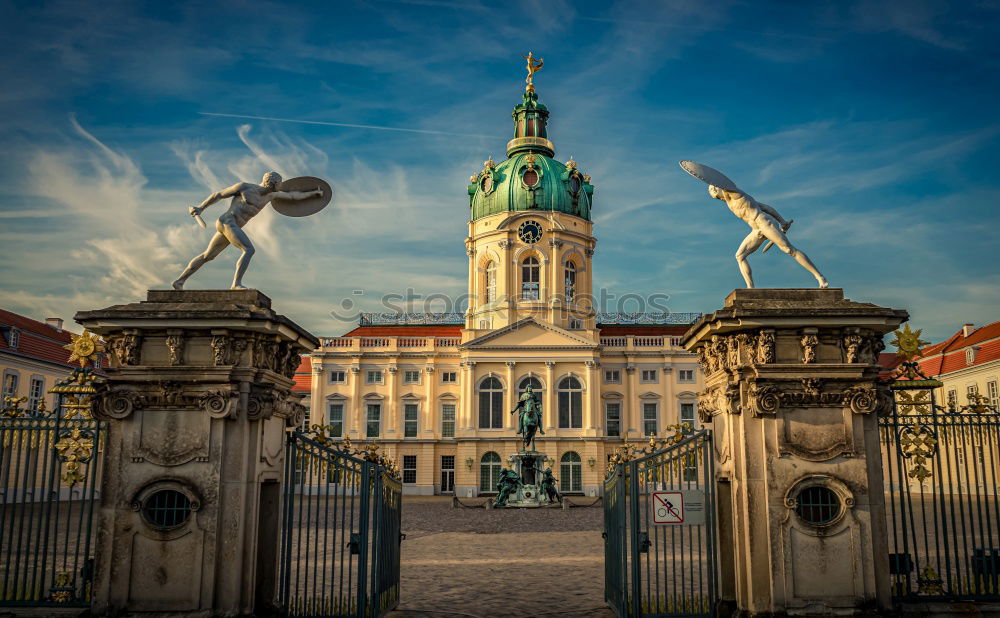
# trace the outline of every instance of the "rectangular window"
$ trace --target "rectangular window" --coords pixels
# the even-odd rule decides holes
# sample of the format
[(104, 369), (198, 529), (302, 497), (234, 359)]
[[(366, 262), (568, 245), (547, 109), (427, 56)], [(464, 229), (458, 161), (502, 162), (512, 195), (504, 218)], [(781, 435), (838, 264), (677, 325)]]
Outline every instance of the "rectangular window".
[(3, 392), (3, 396), (8, 396), (13, 397), (17, 395), (19, 380), (19, 375), (15, 373), (8, 373), (4, 375)]
[(417, 437), (418, 425), (418, 408), (417, 404), (404, 404), (404, 437), (409, 438), (413, 438)]
[(976, 356), (976, 349), (972, 347), (966, 349), (966, 364), (970, 365), (974, 364)]
[(442, 379), (440, 380), (444, 383), (457, 383), (457, 372), (451, 371), (441, 372)]
[(694, 369), (682, 369), (678, 371), (678, 382), (694, 382), (695, 380)]
[(411, 484), (416, 483), (417, 477), (417, 455), (403, 455), (402, 482), (406, 484)]
[(948, 407), (952, 409), (956, 408), (958, 404), (957, 391), (953, 389), (948, 391), (947, 396), (947, 403)]
[(582, 393), (579, 391), (560, 391), (558, 395), (559, 415), (559, 427), (573, 429), (582, 428)]
[(616, 370), (605, 370), (605, 383), (620, 383), (621, 381), (620, 370), (614, 369)]
[(455, 437), (455, 424), (456, 408), (455, 404), (442, 404), (442, 437), (447, 438), (451, 438)]
[(998, 393), (998, 384), (996, 380), (993, 380), (987, 383), (987, 396), (989, 400), (989, 404), (1000, 411), (1000, 393)]
[(44, 392), (44, 380), (39, 378), (32, 378), (30, 384), (28, 406), (29, 411), (36, 411), (39, 403), (42, 399)]
[(381, 370), (368, 370), (366, 382), (369, 384), (381, 384), (383, 380), (383, 374)]
[(621, 406), (620, 402), (609, 402), (605, 404), (606, 412), (606, 435), (610, 437), (619, 437), (621, 434), (620, 426), (621, 420)]
[(655, 369), (651, 370), (645, 370), (645, 369), (641, 371), (641, 382), (646, 383), (653, 383), (657, 382), (657, 372)]
[(327, 423), (330, 427), (330, 437), (334, 437), (338, 438), (343, 436), (343, 417), (344, 405), (340, 403), (330, 403), (328, 409), (328, 414)]
[(689, 424), (691, 428), (695, 428), (695, 403), (680, 403), (680, 422)]
[(381, 408), (381, 404), (367, 404), (367, 420), (366, 437), (371, 438), (375, 438), (379, 437), (380, 433)]
[(582, 329), (583, 325), (582, 320), (575, 318), (571, 318), (569, 321), (569, 329), (575, 330), (578, 329)]
[(479, 406), (479, 427), (485, 429), (498, 429), (502, 428), (503, 413), (503, 391), (480, 391)]
[(9, 332), (8, 340), (8, 344), (11, 349), (17, 349), (19, 344), (19, 331), (12, 329)]
[(484, 330), (488, 330), (492, 329), (492, 320), (480, 320), (479, 323), (479, 328)]
[(978, 385), (973, 384), (967, 386), (967, 399), (969, 403), (973, 403), (976, 398), (978, 394)]
[(408, 370), (404, 372), (404, 384), (419, 384), (420, 380), (420, 372), (416, 370)]
[(454, 470), (455, 456), (451, 455), (441, 455), (441, 486), (440, 488), (442, 493), (454, 493)]
[(656, 434), (658, 430), (657, 415), (657, 403), (643, 403), (643, 434), (647, 436)]
[(339, 370), (335, 370), (330, 372), (330, 383), (346, 383), (346, 372)]
[(962, 447), (956, 447), (955, 450), (956, 466), (964, 466), (964, 451)]

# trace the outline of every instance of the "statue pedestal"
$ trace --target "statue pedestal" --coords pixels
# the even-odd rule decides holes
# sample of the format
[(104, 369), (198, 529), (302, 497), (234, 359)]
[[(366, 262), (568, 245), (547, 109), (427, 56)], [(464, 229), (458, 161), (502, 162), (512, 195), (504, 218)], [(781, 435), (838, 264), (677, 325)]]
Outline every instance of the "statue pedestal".
[(319, 342), (302, 328), (270, 309), (270, 299), (256, 290), (152, 291), (146, 301), (78, 313), (75, 320), (105, 339), (111, 361), (106, 381), (95, 398), (95, 415), (108, 423), (99, 509), (92, 608), (94, 615), (158, 613), (204, 615), (249, 616), (255, 609), (262, 614), (274, 603), (286, 428), (300, 423), (306, 411), (291, 389), (300, 354), (314, 349)]
[(888, 550), (880, 448), (876, 416), (889, 401), (887, 392), (878, 382), (878, 353), (883, 349), (882, 336), (907, 319), (907, 312), (845, 300), (841, 289), (737, 289), (726, 298), (725, 307), (700, 319), (683, 337), (683, 346), (697, 352), (707, 380), (697, 402), (700, 420), (712, 427), (717, 481), (721, 599), (734, 601), (744, 615), (799, 613), (847, 615), (877, 606), (889, 607)]
[(546, 454), (533, 450), (529, 451), (520, 450), (508, 457), (510, 466), (522, 480), (522, 484), (518, 489), (516, 495), (511, 495), (508, 500), (507, 507), (524, 508), (535, 508), (547, 505), (548, 501), (541, 486), (541, 481), (545, 468)]

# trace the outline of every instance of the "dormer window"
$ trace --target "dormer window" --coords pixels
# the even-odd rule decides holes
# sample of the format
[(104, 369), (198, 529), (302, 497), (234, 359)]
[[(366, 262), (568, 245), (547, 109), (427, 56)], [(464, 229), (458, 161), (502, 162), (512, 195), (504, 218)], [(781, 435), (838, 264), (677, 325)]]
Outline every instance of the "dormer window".
[(8, 344), (11, 349), (17, 349), (19, 344), (19, 331), (13, 328), (9, 330), (8, 337)]
[(970, 347), (966, 349), (966, 361), (967, 365), (972, 365), (975, 361), (977, 351), (977, 347)]

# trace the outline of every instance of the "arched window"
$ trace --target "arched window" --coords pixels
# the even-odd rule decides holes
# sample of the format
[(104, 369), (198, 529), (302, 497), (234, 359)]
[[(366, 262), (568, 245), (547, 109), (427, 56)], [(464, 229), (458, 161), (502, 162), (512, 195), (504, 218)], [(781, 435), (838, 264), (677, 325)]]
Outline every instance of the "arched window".
[(533, 256), (529, 256), (522, 261), (522, 291), (521, 298), (524, 300), (539, 300), (540, 271), (539, 262), (537, 258)]
[(558, 390), (559, 424), (559, 428), (582, 428), (582, 386), (580, 382), (577, 378), (570, 376), (560, 381)]
[(481, 459), (480, 464), (480, 492), (497, 492), (496, 486), (499, 481), (502, 465), (500, 456), (496, 453), (491, 451), (484, 454)]
[(580, 455), (575, 452), (570, 451), (563, 455), (560, 462), (560, 491), (564, 493), (567, 492), (582, 492), (582, 465)]
[(521, 380), (518, 386), (518, 398), (525, 393), (526, 387), (530, 384), (533, 391), (537, 396), (540, 402), (541, 400), (542, 385), (540, 380), (532, 376), (528, 376)]
[(479, 384), (479, 427), (485, 429), (497, 429), (502, 428), (503, 416), (503, 387), (499, 379), (495, 377), (488, 377)]
[(577, 269), (575, 263), (572, 261), (567, 261), (565, 267), (565, 297), (567, 302), (571, 302), (575, 297)]
[(485, 286), (484, 303), (490, 303), (495, 301), (497, 297), (496, 292), (497, 283), (496, 279), (497, 271), (497, 266), (494, 261), (490, 261), (486, 266), (485, 273)]

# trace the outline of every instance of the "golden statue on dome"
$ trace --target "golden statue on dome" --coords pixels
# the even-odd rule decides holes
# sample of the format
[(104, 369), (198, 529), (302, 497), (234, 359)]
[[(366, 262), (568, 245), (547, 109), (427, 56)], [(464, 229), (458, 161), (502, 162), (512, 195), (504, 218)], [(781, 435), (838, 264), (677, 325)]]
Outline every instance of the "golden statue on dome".
[(532, 81), (534, 73), (535, 73), (541, 70), (543, 66), (544, 60), (543, 58), (534, 58), (531, 51), (527, 56), (522, 55), (527, 61), (526, 67), (528, 74), (526, 81), (527, 84), (526, 89), (527, 92), (534, 92), (533, 82)]

